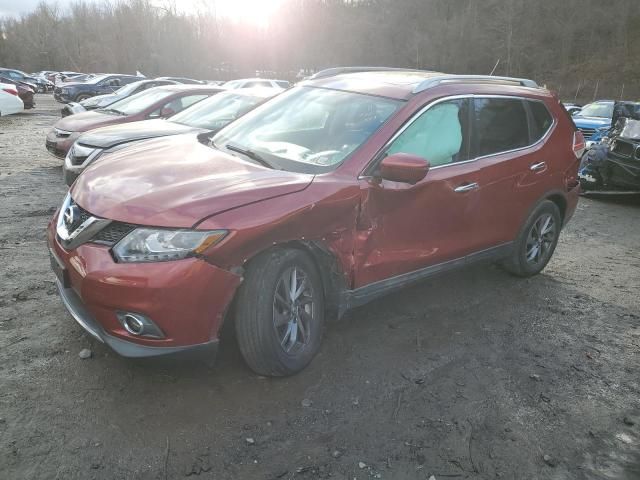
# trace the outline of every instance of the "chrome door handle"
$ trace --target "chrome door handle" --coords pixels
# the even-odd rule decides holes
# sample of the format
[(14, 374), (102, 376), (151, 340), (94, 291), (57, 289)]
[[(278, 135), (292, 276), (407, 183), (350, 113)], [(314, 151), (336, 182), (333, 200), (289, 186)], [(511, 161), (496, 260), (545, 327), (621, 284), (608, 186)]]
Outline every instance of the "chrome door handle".
[(475, 183), (470, 183), (461, 185), (454, 189), (454, 192), (458, 193), (462, 193), (474, 190), (479, 188), (479, 187), (478, 183), (473, 182)]
[(530, 170), (533, 171), (539, 171), (544, 169), (545, 167), (546, 169), (546, 162), (543, 161), (543, 162), (536, 163), (530, 166)]

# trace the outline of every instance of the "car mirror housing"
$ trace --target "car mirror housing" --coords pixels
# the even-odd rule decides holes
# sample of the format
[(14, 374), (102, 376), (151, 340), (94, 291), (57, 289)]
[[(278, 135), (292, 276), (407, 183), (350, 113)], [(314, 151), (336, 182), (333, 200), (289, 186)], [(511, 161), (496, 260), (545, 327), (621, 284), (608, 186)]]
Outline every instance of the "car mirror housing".
[(430, 167), (428, 160), (414, 154), (402, 153), (395, 153), (384, 158), (380, 164), (379, 171), (379, 176), (383, 179), (402, 183), (415, 184), (422, 180), (426, 175)]

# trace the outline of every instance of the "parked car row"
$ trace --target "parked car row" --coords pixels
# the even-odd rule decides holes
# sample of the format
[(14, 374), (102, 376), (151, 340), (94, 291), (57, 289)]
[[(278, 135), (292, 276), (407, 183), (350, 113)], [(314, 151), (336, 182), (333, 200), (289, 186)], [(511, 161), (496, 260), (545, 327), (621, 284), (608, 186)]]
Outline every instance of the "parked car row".
[(116, 101), (106, 107), (61, 118), (46, 139), (47, 150), (65, 160), (65, 180), (72, 186), (48, 225), (47, 238), (59, 293), (70, 314), (91, 335), (125, 357), (147, 357), (192, 352), (214, 357), (224, 321), (234, 322), (241, 353), (251, 368), (262, 375), (290, 375), (303, 369), (319, 351), (326, 321), (380, 296), (433, 275), (482, 260), (498, 261), (511, 273), (526, 277), (539, 273), (551, 259), (561, 230), (576, 210), (579, 190), (578, 167), (586, 142), (555, 95), (530, 80), (498, 77), (461, 76), (391, 69), (346, 68), (326, 70), (285, 91), (186, 85), (157, 86)]

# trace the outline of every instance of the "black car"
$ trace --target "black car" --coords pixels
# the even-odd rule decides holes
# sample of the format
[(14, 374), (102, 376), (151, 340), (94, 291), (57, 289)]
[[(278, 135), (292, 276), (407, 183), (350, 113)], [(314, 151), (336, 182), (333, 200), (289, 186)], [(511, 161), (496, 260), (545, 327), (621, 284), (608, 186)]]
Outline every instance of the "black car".
[(619, 193), (624, 192), (640, 193), (640, 103), (634, 102), (616, 102), (613, 111), (612, 127), (606, 134), (603, 140), (592, 147), (584, 156), (579, 173), (581, 188), (584, 193), (595, 192)]
[(82, 134), (73, 145), (66, 156), (63, 170), (64, 182), (70, 186), (84, 169), (103, 155), (127, 146), (134, 142), (154, 138), (189, 133), (201, 133), (212, 134), (263, 102), (280, 93), (283, 89), (269, 88), (262, 89), (253, 89), (231, 90), (219, 93), (188, 108), (172, 116), (168, 120), (155, 119), (110, 126), (95, 129)]
[(97, 95), (113, 93), (122, 86), (145, 78), (132, 75), (110, 74), (104, 75), (96, 76), (85, 82), (80, 82), (64, 83), (56, 87), (54, 91), (54, 96), (55, 100), (61, 103), (78, 102)]
[(14, 69), (0, 68), (0, 75), (4, 77), (10, 78), (10, 79), (28, 84), (28, 86), (32, 87), (38, 93), (42, 93), (46, 92), (47, 88), (47, 83), (45, 80), (30, 76), (24, 72)]
[(180, 82), (164, 79), (149, 79), (147, 80), (141, 80), (128, 84), (109, 94), (97, 95), (78, 102), (70, 102), (63, 107), (61, 113), (62, 117), (90, 110), (106, 107), (120, 100), (153, 87), (176, 84)]

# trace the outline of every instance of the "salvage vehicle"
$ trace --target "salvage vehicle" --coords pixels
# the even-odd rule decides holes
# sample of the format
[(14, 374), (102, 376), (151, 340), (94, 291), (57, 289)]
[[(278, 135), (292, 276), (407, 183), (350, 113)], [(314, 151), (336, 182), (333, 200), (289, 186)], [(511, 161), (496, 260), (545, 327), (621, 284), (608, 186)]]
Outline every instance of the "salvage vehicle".
[(585, 142), (556, 96), (530, 80), (487, 76), (448, 75), (431, 72), (351, 67), (327, 70), (275, 97), (211, 136), (187, 134), (144, 141), (110, 155), (109, 161), (96, 162), (79, 176), (50, 222), (47, 233), (52, 265), (62, 300), (73, 317), (91, 335), (125, 357), (146, 357), (196, 351), (213, 358), (224, 319), (234, 322), (240, 349), (248, 365), (261, 375), (290, 375), (303, 369), (318, 352), (327, 320), (388, 293), (433, 275), (482, 260), (500, 261), (507, 271), (525, 278), (539, 273), (550, 261), (562, 229), (575, 212), (579, 196), (578, 166)]
[(46, 137), (45, 146), (50, 153), (59, 158), (64, 159), (72, 145), (81, 134), (96, 128), (151, 119), (160, 119), (167, 118), (200, 101), (224, 90), (220, 87), (193, 85), (167, 85), (146, 90), (112, 104), (107, 107), (80, 113), (62, 118), (55, 124)]
[(613, 113), (614, 101), (602, 100), (586, 105), (577, 113), (571, 116), (576, 126), (583, 134), (587, 142), (587, 146), (591, 147), (592, 136), (600, 129), (607, 129), (611, 127), (612, 117)]
[(34, 86), (37, 93), (45, 93), (47, 89), (47, 82), (43, 79), (36, 78), (31, 76), (24, 72), (16, 69), (0, 68), (0, 73), (3, 77), (7, 77), (13, 80), (24, 82)]
[(223, 84), (224, 87), (230, 89), (253, 88), (283, 88), (285, 89), (290, 87), (290, 83), (285, 80), (276, 80), (260, 78), (249, 78), (245, 79), (240, 79), (228, 81)]
[(178, 82), (160, 79), (153, 79), (149, 80), (141, 80), (125, 85), (114, 92), (110, 94), (97, 95), (78, 102), (71, 102), (65, 105), (61, 110), (61, 116), (63, 117), (85, 111), (106, 107), (122, 99), (148, 89), (160, 86), (177, 84)]
[(18, 95), (23, 102), (24, 106), (24, 109), (30, 109), (35, 108), (35, 101), (34, 99), (35, 89), (28, 84), (23, 82), (13, 80), (0, 75), (0, 83), (14, 85), (18, 91)]
[(602, 137), (601, 141), (588, 150), (583, 159), (579, 174), (582, 189), (584, 193), (596, 192), (621, 193), (625, 192), (640, 193), (640, 102), (616, 102), (613, 110), (612, 119), (613, 125)]
[(0, 83), (0, 116), (4, 116), (21, 112), (24, 110), (24, 106), (23, 102), (18, 95), (18, 91), (16, 86), (12, 84)]
[(156, 119), (98, 128), (81, 135), (72, 146), (65, 158), (63, 169), (63, 177), (66, 184), (70, 186), (81, 172), (91, 164), (110, 153), (142, 140), (191, 132), (204, 133), (213, 133), (240, 117), (260, 103), (280, 93), (282, 89), (242, 89), (221, 92), (212, 97), (199, 102), (166, 120)]
[(79, 102), (97, 95), (113, 93), (122, 86), (143, 79), (143, 77), (128, 75), (110, 74), (108, 75), (97, 75), (83, 82), (62, 83), (56, 86), (54, 90), (54, 99), (60, 103)]

